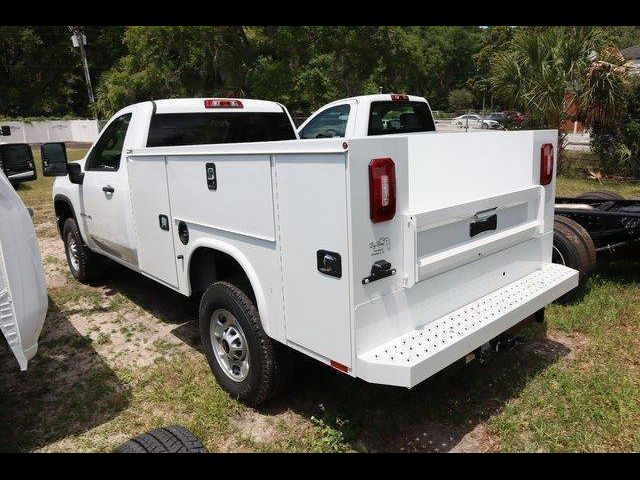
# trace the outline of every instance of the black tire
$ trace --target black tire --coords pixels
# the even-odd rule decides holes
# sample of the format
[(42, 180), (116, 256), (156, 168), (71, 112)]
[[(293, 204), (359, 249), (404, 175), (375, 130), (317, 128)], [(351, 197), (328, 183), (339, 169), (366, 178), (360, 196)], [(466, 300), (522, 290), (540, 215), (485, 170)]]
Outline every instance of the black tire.
[[(202, 296), (199, 312), (200, 335), (204, 352), (210, 367), (219, 385), (232, 397), (250, 406), (257, 406), (279, 394), (285, 387), (291, 377), (292, 359), (288, 347), (270, 339), (263, 330), (257, 308), (248, 296), (236, 286), (228, 282), (220, 281), (209, 286)], [(211, 337), (212, 315), (219, 309), (227, 310), (233, 316), (235, 321), (240, 327), (245, 338), (249, 356), (249, 367), (245, 378), (239, 380), (231, 378), (217, 359)], [(223, 325), (227, 322), (223, 314), (218, 321)]]
[(575, 269), (579, 271), (579, 286), (584, 285), (595, 265), (596, 261), (596, 255), (595, 246), (588, 232), (578, 223), (566, 217), (557, 214), (554, 219), (553, 262), (561, 264)]
[(118, 453), (205, 453), (207, 452), (200, 440), (187, 429), (181, 426), (169, 426), (167, 427), (159, 428), (132, 438), (120, 446), (117, 450)]
[(624, 200), (623, 196), (615, 192), (609, 191), (592, 191), (594, 192), (589, 192), (579, 195), (576, 199), (593, 200)]
[[(96, 254), (90, 251), (84, 243), (81, 236), (78, 226), (74, 218), (67, 218), (64, 223), (63, 228), (63, 237), (68, 265), (71, 273), (75, 279), (82, 283), (87, 283), (97, 277), (101, 266), (100, 261)], [(70, 251), (70, 243), (75, 241), (78, 263), (76, 267), (72, 261)]]

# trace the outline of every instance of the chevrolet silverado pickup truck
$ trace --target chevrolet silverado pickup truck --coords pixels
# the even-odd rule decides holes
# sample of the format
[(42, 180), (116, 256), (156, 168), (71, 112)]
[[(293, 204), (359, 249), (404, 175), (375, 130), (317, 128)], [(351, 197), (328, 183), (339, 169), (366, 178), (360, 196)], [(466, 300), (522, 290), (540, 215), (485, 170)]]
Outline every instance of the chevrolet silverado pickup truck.
[[(64, 144), (47, 144), (43, 153), (43, 174), (58, 176), (53, 185), (54, 207), (71, 274), (82, 283), (100, 274), (100, 259), (105, 256), (186, 296), (199, 296), (199, 326), (204, 353), (219, 384), (230, 395), (254, 406), (279, 393), (290, 371), (292, 349), (364, 381), (411, 388), (457, 360), (472, 357), (506, 331), (532, 317), (541, 318), (545, 306), (577, 285), (577, 271), (551, 263), (557, 131), (525, 131), (468, 135), (435, 133), (429, 108), (423, 100), (394, 115), (383, 113), (408, 100), (401, 96), (384, 95), (379, 99), (386, 104), (359, 112), (357, 118), (347, 117), (345, 132), (366, 125), (374, 135), (333, 136), (332, 132), (311, 129), (313, 117), (302, 127), (300, 139), (286, 109), (277, 103), (257, 100), (208, 98), (147, 101), (126, 107), (113, 115), (82, 162), (67, 164)], [(341, 122), (345, 112), (331, 113)]]

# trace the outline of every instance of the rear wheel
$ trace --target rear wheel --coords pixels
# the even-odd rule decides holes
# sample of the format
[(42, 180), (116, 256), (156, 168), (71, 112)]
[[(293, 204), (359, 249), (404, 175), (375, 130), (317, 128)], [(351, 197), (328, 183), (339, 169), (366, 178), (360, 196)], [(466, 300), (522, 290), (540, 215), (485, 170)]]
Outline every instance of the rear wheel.
[(575, 198), (581, 199), (588, 200), (624, 200), (623, 196), (615, 192), (601, 190), (603, 191), (598, 191), (588, 192), (581, 195)]
[(67, 218), (64, 223), (63, 230), (63, 238), (65, 246), (66, 255), (70, 271), (75, 279), (82, 283), (86, 283), (97, 277), (101, 266), (99, 257), (87, 248), (83, 241), (77, 224), (74, 218)]
[(596, 255), (595, 246), (588, 232), (578, 223), (566, 217), (557, 214), (554, 219), (553, 255), (552, 260), (555, 263), (561, 264), (579, 271), (579, 286), (583, 286), (596, 263)]
[(263, 330), (257, 308), (248, 296), (236, 286), (224, 281), (219, 281), (210, 286), (204, 293), (200, 303), (199, 318), (201, 340), (206, 358), (218, 383), (229, 395), (251, 406), (256, 406), (277, 395), (283, 389), (291, 375), (291, 358), (288, 348), (270, 339)]

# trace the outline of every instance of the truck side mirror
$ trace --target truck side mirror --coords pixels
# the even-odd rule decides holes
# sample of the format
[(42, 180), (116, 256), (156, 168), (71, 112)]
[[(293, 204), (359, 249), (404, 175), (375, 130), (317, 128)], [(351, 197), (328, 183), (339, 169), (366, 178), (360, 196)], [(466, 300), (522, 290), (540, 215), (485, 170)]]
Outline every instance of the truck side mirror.
[(84, 173), (82, 171), (80, 164), (73, 162), (74, 163), (67, 164), (67, 168), (70, 182), (75, 184), (79, 184), (79, 185), (83, 184), (84, 177)]
[(64, 142), (51, 142), (49, 143), (43, 143), (41, 146), (42, 171), (44, 176), (65, 176), (68, 172), (66, 148)]

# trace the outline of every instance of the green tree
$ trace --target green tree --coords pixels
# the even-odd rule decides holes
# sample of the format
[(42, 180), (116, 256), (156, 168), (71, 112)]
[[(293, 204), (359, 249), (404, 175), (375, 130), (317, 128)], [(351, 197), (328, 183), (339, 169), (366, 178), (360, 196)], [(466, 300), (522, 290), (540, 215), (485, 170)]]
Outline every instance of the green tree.
[[(490, 80), (496, 94), (511, 106), (525, 110), (540, 127), (560, 129), (565, 120), (571, 119), (571, 111), (576, 111), (575, 117), (582, 120), (589, 125), (598, 119), (615, 119), (620, 111), (620, 70), (615, 70), (621, 65), (610, 62), (616, 62), (615, 47), (609, 48), (610, 37), (608, 32), (597, 28), (581, 27), (552, 27), (536, 31), (518, 30), (504, 52), (497, 55), (492, 64)], [(558, 162), (561, 169), (564, 134), (560, 130)], [(611, 67), (594, 67), (601, 59)]]
[[(89, 115), (89, 106), (79, 53), (72, 45), (67, 26), (1, 26), (0, 34), (0, 116), (17, 117), (42, 116)], [(94, 26), (84, 28), (88, 41), (87, 50), (91, 74), (95, 84), (102, 71), (110, 68), (115, 60), (122, 54), (122, 43), (121, 38), (124, 27), (109, 27)]]
[(464, 89), (457, 89), (451, 90), (448, 96), (448, 100), (449, 104), (454, 111), (466, 110), (470, 108), (473, 103), (473, 97), (472, 93), (468, 90), (463, 88)]

